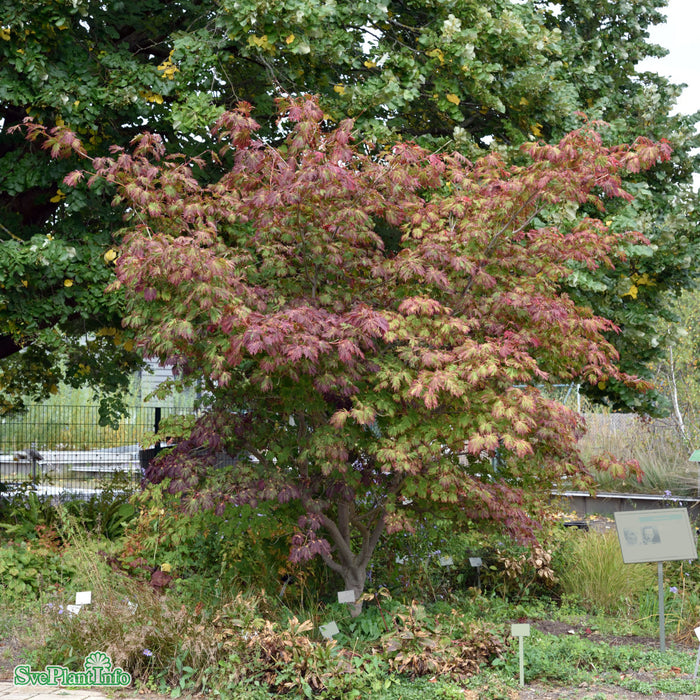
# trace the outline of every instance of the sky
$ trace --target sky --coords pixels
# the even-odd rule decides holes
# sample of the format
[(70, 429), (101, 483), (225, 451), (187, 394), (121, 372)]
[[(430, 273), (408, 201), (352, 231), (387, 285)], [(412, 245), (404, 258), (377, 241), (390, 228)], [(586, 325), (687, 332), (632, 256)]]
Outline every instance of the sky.
[(645, 70), (651, 70), (670, 78), (675, 84), (684, 83), (688, 85), (679, 99), (675, 111), (687, 114), (700, 110), (700, 42), (697, 38), (697, 29), (700, 24), (700, 0), (670, 0), (664, 12), (667, 16), (666, 24), (650, 28), (650, 41), (661, 45), (670, 50), (669, 54), (661, 59), (647, 59), (637, 67)]

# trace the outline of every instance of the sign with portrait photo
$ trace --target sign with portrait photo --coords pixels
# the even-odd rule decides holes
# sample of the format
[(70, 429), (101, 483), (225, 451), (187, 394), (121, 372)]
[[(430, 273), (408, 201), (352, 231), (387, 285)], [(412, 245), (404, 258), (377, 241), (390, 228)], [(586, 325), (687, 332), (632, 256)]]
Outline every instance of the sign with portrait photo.
[(616, 526), (624, 563), (660, 562), (665, 561), (697, 559), (697, 546), (686, 508), (670, 508), (651, 510), (618, 512), (614, 514)]

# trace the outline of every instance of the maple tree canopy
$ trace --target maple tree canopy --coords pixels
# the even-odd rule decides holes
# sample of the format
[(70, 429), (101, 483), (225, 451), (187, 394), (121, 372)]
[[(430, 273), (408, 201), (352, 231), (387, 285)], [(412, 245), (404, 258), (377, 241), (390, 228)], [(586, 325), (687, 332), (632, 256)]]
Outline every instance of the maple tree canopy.
[[(545, 395), (542, 389), (554, 382), (625, 383), (639, 390), (644, 384), (616, 368), (617, 353), (603, 335), (615, 330), (613, 324), (572, 301), (561, 287), (574, 272), (615, 266), (629, 243), (646, 244), (639, 233), (614, 234), (600, 219), (581, 214), (585, 207), (603, 211), (606, 201), (630, 197), (621, 187), (620, 173), (648, 168), (671, 157), (669, 144), (640, 139), (630, 146), (605, 147), (593, 124), (585, 124), (555, 144), (529, 143), (521, 148), (526, 165), (509, 166), (494, 152), (472, 163), (457, 153), (436, 155), (408, 142), (378, 152), (371, 144), (353, 142), (351, 120), (330, 126), (316, 100), (281, 101), (281, 118), (291, 129), (285, 143), (276, 147), (256, 138), (250, 104), (224, 114), (213, 128), (220, 150), (195, 159), (166, 155), (161, 138), (148, 133), (135, 138), (131, 152), (115, 146), (112, 156), (94, 160), (89, 183), (116, 183), (116, 203), (127, 206), (126, 224), (113, 287), (126, 297), (125, 321), (145, 353), (175, 366), (183, 381), (202, 382), (209, 409), (175, 450), (153, 465), (148, 476), (206, 508), (262, 500), (299, 503), (301, 511), (289, 558), (298, 562), (319, 554), (360, 597), (370, 556), (384, 531), (410, 530), (415, 513), (442, 512), (473, 520), (495, 520), (520, 538), (532, 537), (531, 502), (564, 480), (573, 487), (586, 482), (587, 472), (575, 448), (582, 429), (580, 417)], [(33, 124), (29, 138), (46, 137), (45, 149), (80, 151), (80, 142), (64, 129), (50, 131)], [(238, 459), (233, 467), (221, 467), (217, 455), (224, 451)], [(74, 187), (85, 175), (78, 170), (65, 179)], [(628, 466), (609, 462), (622, 475)]]

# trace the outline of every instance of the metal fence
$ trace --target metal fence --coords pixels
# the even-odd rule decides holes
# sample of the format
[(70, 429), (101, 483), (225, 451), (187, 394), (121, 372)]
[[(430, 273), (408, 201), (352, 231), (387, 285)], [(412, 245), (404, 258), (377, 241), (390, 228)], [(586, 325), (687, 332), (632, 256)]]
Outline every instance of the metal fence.
[(31, 406), (26, 413), (0, 419), (0, 486), (6, 492), (11, 492), (29, 483), (34, 483), (33, 487), (39, 494), (50, 495), (64, 494), (85, 497), (98, 492), (108, 482), (112, 482), (117, 478), (123, 483), (138, 483), (147, 460), (156, 451), (142, 449), (141, 444), (145, 437), (157, 431), (161, 420), (171, 413), (185, 413), (182, 409), (141, 406), (132, 408), (116, 428), (99, 426), (97, 406), (51, 406)]

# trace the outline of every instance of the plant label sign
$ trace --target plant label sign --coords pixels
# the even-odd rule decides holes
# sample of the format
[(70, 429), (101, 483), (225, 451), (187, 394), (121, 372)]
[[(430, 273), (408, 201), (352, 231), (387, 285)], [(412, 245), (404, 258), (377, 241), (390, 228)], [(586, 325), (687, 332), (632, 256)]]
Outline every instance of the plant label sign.
[(76, 593), (75, 605), (82, 605), (91, 604), (91, 591), (81, 591)]
[(355, 603), (355, 594), (353, 590), (346, 590), (344, 591), (339, 591), (337, 594), (339, 603)]
[(525, 623), (521, 624), (511, 624), (511, 635), (518, 638), (519, 664), (519, 683), (522, 688), (524, 685), (524, 650), (523, 641), (524, 637), (530, 636), (530, 625)]
[(452, 556), (446, 555), (445, 556), (441, 556), (438, 561), (439, 561), (439, 565), (444, 567), (453, 565), (453, 560)]
[(616, 526), (624, 563), (638, 563), (683, 560), (694, 560), (698, 558), (696, 544), (687, 509), (683, 508), (669, 508), (641, 511), (623, 511), (614, 514)]
[(326, 639), (332, 639), (334, 635), (339, 634), (339, 629), (335, 620), (328, 623), (329, 624), (318, 626), (322, 636)]
[(470, 557), (469, 560), (471, 566), (475, 568), (481, 567), (482, 565), (482, 559), (479, 557)]

